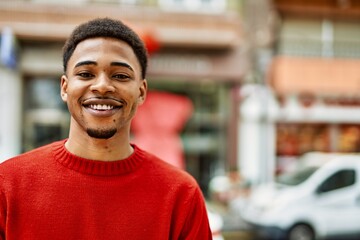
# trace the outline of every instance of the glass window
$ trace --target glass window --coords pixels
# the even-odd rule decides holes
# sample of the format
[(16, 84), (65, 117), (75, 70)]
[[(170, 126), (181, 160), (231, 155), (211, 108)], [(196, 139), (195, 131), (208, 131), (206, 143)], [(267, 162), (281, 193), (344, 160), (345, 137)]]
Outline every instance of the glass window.
[(317, 191), (319, 193), (323, 193), (343, 188), (353, 185), (355, 183), (355, 179), (356, 175), (354, 170), (349, 169), (345, 169), (337, 172), (332, 175), (320, 185)]
[(67, 137), (69, 126), (69, 114), (67, 110), (66, 104), (64, 104), (60, 96), (60, 85), (58, 77), (44, 77), (42, 78), (34, 77), (26, 80), (25, 85), (24, 113), (23, 128), (23, 134), (24, 138), (23, 147), (23, 151), (28, 151), (32, 149), (63, 138)]
[(286, 123), (277, 123), (277, 129), (276, 150), (278, 156), (299, 156), (305, 153), (313, 151), (328, 152), (330, 151), (330, 134), (329, 125), (323, 124), (308, 124)]
[(308, 167), (306, 168), (298, 171), (287, 173), (281, 174), (276, 178), (276, 182), (281, 184), (294, 186), (299, 184), (303, 182), (311, 176), (318, 168), (319, 167)]
[(321, 55), (321, 45), (322, 47), (321, 38), (321, 32), (322, 26), (320, 21), (299, 19), (286, 19), (281, 27), (279, 44), (278, 47), (278, 53), (283, 54), (301, 56), (317, 56)]
[(293, 18), (285, 18), (281, 28), (277, 50), (278, 54), (300, 56), (328, 56), (335, 57), (356, 58), (360, 58), (360, 26), (357, 22), (334, 20), (305, 19)]
[(152, 79), (150, 85), (149, 90), (168, 92), (186, 96), (190, 99), (193, 104), (193, 111), (192, 115), (180, 133), (180, 135), (184, 149), (186, 164), (186, 170), (197, 179), (206, 196), (209, 180), (217, 171), (225, 169), (225, 163), (229, 149), (227, 124), (230, 118), (230, 90), (228, 86), (218, 81), (206, 81), (202, 82), (192, 81), (173, 81), (156, 79)]
[(159, 0), (159, 6), (165, 10), (172, 11), (181, 11), (212, 12), (217, 13), (224, 12), (226, 9), (226, 0)]
[(360, 56), (360, 25), (356, 22), (334, 22), (334, 48), (335, 56), (342, 57), (359, 58)]

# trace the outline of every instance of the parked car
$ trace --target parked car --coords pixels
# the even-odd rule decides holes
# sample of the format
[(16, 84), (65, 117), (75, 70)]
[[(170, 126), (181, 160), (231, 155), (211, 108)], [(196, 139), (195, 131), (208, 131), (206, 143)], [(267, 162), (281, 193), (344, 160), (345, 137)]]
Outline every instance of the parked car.
[(254, 189), (241, 213), (244, 220), (254, 226), (259, 235), (271, 239), (305, 240), (322, 239), (360, 239), (360, 155), (337, 155), (332, 159), (318, 166), (309, 164), (294, 172), (279, 176), (275, 182), (259, 186)]

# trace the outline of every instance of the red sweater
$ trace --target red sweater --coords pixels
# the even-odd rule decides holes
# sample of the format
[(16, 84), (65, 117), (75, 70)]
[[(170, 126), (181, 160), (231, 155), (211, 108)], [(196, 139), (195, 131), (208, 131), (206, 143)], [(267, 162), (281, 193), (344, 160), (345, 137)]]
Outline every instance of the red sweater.
[(111, 162), (107, 162), (84, 159), (69, 153), (64, 146), (65, 141), (60, 141), (31, 151), (4, 162), (0, 166), (0, 239), (15, 240), (63, 240), (98, 239), (135, 240), (187, 239), (191, 240), (206, 239), (211, 239), (211, 235), (205, 206), (202, 194), (195, 180), (188, 174), (160, 160), (154, 156), (134, 146), (135, 152), (127, 159)]

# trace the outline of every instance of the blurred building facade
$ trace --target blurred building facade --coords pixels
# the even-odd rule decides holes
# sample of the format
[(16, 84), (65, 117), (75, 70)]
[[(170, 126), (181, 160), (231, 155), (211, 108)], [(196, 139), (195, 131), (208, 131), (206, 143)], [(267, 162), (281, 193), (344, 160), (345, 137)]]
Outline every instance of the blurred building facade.
[(246, 45), (241, 17), (243, 1), (227, 0), (196, 1), (154, 0), (86, 0), (60, 1), (24, 0), (22, 1), (0, 1), (1, 55), (2, 64), (0, 68), (1, 104), (2, 111), (0, 126), (0, 156), (1, 160), (58, 139), (65, 138), (68, 132), (69, 115), (59, 96), (59, 80), (62, 73), (62, 64), (61, 49), (64, 41), (74, 27), (82, 22), (95, 17), (111, 17), (120, 19), (132, 26), (144, 40), (150, 51), (150, 65), (147, 79), (151, 90), (170, 92), (187, 96), (194, 104), (194, 112), (181, 134), (185, 151), (187, 170), (198, 180), (205, 191), (209, 180), (215, 174), (237, 167), (237, 147), (238, 109), (239, 105), (238, 94), (242, 81), (251, 64), (248, 57), (249, 50)]
[(276, 145), (277, 171), (286, 171), (298, 157), (307, 152), (313, 151), (328, 152), (360, 152), (360, 43), (360, 2), (355, 0), (318, 0), (310, 1), (292, 0), (288, 1), (280, 0), (275, 0), (274, 3), (281, 19), (278, 31), (278, 39), (275, 49), (275, 56), (272, 62), (267, 80), (269, 85), (273, 87), (279, 103), (279, 119), (276, 126)]
[[(279, 172), (291, 170), (299, 157), (305, 153), (314, 151), (327, 152), (360, 152), (360, 77), (360, 2), (355, 0), (273, 0), (269, 11), (276, 14), (268, 14), (269, 18), (263, 18), (270, 26), (262, 31), (254, 31), (252, 38), (256, 45), (253, 58), (253, 80), (251, 85), (242, 87), (240, 113), (241, 117), (239, 129), (239, 165), (243, 174), (254, 183), (269, 181)], [(245, 21), (253, 26), (258, 25), (262, 26), (267, 25), (255, 20), (251, 16)], [(258, 1), (253, 1), (253, 8), (265, 3)], [(273, 31), (273, 35), (269, 34), (266, 29)]]

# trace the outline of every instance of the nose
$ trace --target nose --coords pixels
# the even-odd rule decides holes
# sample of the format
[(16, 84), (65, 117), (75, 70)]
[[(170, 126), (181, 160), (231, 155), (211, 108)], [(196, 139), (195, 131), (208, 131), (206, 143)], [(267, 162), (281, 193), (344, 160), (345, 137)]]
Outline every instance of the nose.
[(113, 86), (113, 82), (105, 75), (107, 74), (102, 74), (98, 76), (90, 87), (90, 90), (93, 91), (103, 94), (110, 92), (114, 92), (115, 91), (115, 87)]

